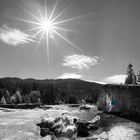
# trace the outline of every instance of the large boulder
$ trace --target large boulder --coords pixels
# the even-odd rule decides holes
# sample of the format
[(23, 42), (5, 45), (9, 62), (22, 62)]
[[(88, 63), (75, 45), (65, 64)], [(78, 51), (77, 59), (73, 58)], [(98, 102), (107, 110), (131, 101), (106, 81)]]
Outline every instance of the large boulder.
[(81, 120), (78, 118), (77, 117), (65, 116), (65, 114), (64, 114), (60, 117), (52, 118), (50, 117), (46, 117), (42, 118), (41, 123), (40, 123), (36, 125), (40, 127), (40, 135), (43, 137), (47, 137), (45, 136), (49, 135), (54, 138), (52, 139), (58, 138), (62, 138), (69, 139), (73, 140), (77, 138), (77, 133), (79, 137), (80, 136), (81, 136), (85, 137), (89, 135), (89, 130), (96, 130), (99, 126), (100, 116), (96, 116), (93, 120), (89, 121)]
[(74, 121), (71, 121), (68, 117), (62, 116), (63, 117), (58, 117), (54, 118), (50, 117), (48, 118), (46, 117), (42, 118), (41, 123), (39, 123), (36, 125), (40, 127), (40, 134), (43, 138), (44, 137), (48, 135), (59, 137), (71, 138), (71, 139), (75, 136), (77, 136), (77, 129), (74, 123)]
[(78, 136), (82, 136), (85, 137), (89, 135), (90, 134), (90, 130), (97, 130), (100, 125), (100, 116), (98, 115), (94, 118), (92, 119), (94, 120), (89, 121), (79, 120), (77, 123), (77, 128)]
[(77, 128), (78, 136), (82, 136), (85, 137), (89, 135), (88, 128), (86, 123), (81, 121), (82, 122), (78, 122)]
[[(127, 85), (105, 85), (103, 88), (102, 92), (99, 96), (97, 101), (97, 105), (98, 109), (104, 111), (104, 112), (115, 113), (122, 113), (127, 112), (131, 114), (139, 114), (140, 116), (140, 86)], [(113, 106), (111, 110), (110, 109), (110, 104), (112, 100), (115, 100), (116, 104)]]

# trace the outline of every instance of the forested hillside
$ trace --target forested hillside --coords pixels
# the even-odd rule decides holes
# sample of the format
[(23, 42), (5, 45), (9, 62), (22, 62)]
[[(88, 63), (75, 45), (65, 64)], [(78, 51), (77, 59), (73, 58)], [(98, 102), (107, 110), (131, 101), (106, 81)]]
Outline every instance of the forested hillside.
[(30, 79), (10, 78), (1, 78), (0, 81), (0, 100), (1, 104), (10, 104), (29, 103), (41, 103), (50, 104), (69, 103), (79, 103), (80, 99), (84, 99), (88, 102), (95, 103), (102, 87), (102, 85), (97, 83), (89, 82), (81, 80), (75, 79), (66, 79), (46, 80), (40, 80)]

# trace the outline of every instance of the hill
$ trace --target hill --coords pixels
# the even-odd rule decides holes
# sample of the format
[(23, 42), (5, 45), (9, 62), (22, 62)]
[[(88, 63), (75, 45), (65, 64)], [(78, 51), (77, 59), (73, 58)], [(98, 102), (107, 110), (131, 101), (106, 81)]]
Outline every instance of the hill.
[(58, 100), (69, 96), (74, 99), (79, 98), (79, 100), (83, 98), (89, 100), (95, 100), (92, 102), (95, 102), (96, 101), (101, 89), (102, 89), (102, 85), (97, 83), (93, 82), (84, 81), (79, 79), (45, 79), (43, 80), (29, 79), (11, 78), (7, 77), (5, 78), (1, 78), (0, 81), (0, 89), (6, 89), (10, 92), (9, 93), (11, 97), (18, 89), (20, 91), (22, 95), (28, 95), (32, 92), (30, 91), (39, 91), (43, 99), (46, 95), (46, 99), (51, 93), (52, 96), (56, 98), (56, 97), (59, 98)]

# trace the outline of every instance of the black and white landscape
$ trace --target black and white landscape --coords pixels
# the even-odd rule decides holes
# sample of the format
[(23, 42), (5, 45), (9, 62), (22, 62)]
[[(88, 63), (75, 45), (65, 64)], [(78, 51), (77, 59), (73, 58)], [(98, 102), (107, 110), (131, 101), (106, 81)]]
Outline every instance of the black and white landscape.
[(63, 140), (128, 140), (140, 140), (140, 56), (139, 54), (140, 48), (140, 1), (138, 0), (17, 0), (0, 0), (0, 140)]

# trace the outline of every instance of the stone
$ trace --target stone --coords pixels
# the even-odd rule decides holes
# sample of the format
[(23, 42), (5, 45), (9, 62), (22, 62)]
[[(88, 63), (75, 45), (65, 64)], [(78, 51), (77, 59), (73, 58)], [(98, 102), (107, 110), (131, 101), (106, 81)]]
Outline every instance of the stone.
[(88, 110), (89, 112), (90, 108), (90, 107), (86, 105), (81, 105), (83, 106), (80, 106), (79, 110)]
[(45, 136), (50, 135), (52, 136), (54, 140), (58, 138), (63, 138), (72, 140), (76, 140), (77, 136), (85, 137), (89, 135), (89, 130), (94, 130), (98, 129), (99, 125), (100, 117), (99, 115), (94, 118), (94, 119), (90, 121), (80, 120), (79, 118), (73, 117), (68, 117), (63, 115), (62, 117), (52, 118), (42, 118), (41, 123), (40, 123), (36, 125), (40, 127), (40, 135), (43, 137), (47, 137)]
[[(139, 85), (133, 86), (135, 85), (114, 85), (108, 84), (110, 85), (104, 85), (101, 93), (98, 98), (97, 103), (98, 110), (100, 110), (104, 112), (115, 114), (121, 114), (127, 112), (132, 115), (136, 115), (134, 114), (140, 115), (140, 87)], [(110, 103), (113, 99), (115, 102), (112, 109), (110, 111)]]
[(85, 137), (89, 135), (87, 124), (82, 122), (78, 122), (77, 129), (78, 134), (76, 135), (81, 136)]

